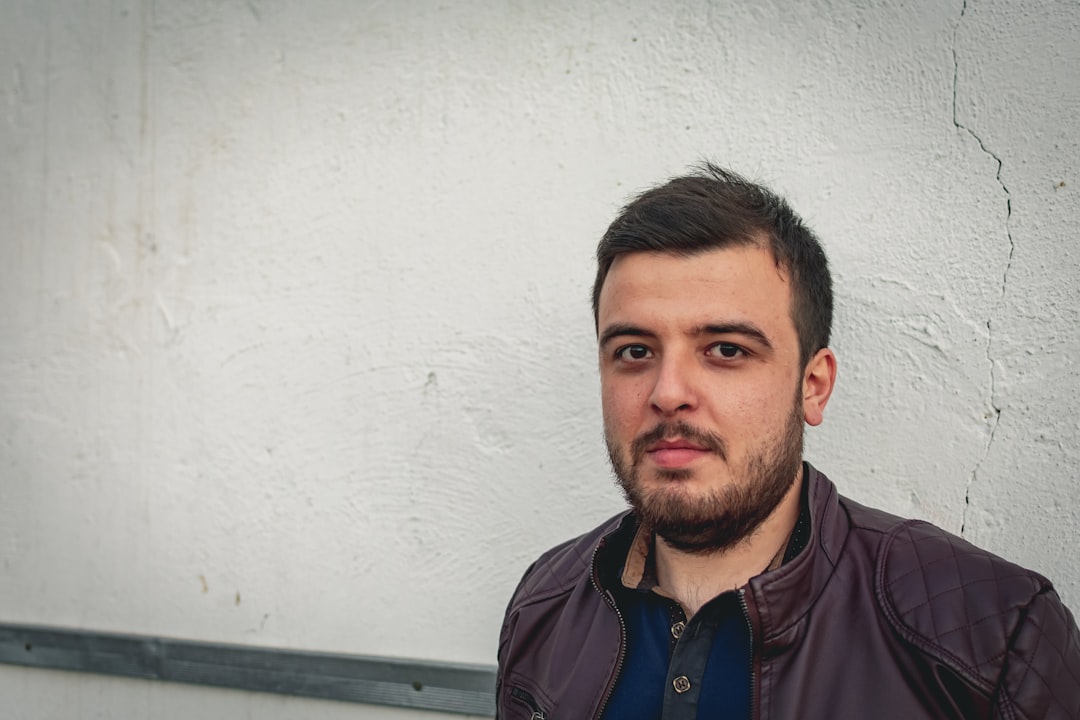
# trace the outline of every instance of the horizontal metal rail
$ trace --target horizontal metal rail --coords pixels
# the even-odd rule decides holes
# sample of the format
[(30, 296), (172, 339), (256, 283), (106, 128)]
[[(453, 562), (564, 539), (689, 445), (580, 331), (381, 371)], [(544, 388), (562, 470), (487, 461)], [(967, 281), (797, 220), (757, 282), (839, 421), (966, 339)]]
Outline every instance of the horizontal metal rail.
[(150, 679), (342, 701), (420, 709), (488, 717), (494, 716), (495, 668), (488, 666), (254, 647), (24, 625), (0, 624), (0, 663), (32, 667)]

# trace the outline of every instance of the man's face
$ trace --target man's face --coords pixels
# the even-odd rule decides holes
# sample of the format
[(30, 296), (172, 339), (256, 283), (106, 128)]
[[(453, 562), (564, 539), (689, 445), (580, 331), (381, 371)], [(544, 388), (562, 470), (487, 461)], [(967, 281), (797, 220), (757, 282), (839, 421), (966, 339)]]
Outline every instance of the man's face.
[(753, 246), (714, 250), (688, 258), (658, 253), (633, 253), (617, 257), (604, 281), (598, 304), (599, 351), (605, 436), (617, 479), (638, 515), (674, 547), (699, 553), (729, 547), (747, 536), (767, 517), (793, 485), (801, 468), (803, 419), (802, 378), (797, 334), (791, 316), (791, 284), (766, 248)]

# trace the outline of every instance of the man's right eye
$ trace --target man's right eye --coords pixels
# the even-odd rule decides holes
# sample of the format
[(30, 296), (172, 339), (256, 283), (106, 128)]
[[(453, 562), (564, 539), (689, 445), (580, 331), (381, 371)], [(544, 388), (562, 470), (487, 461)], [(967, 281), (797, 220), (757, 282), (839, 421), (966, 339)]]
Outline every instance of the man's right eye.
[(616, 359), (626, 361), (637, 361), (645, 359), (651, 356), (651, 352), (647, 346), (636, 344), (624, 346), (618, 349), (615, 354)]

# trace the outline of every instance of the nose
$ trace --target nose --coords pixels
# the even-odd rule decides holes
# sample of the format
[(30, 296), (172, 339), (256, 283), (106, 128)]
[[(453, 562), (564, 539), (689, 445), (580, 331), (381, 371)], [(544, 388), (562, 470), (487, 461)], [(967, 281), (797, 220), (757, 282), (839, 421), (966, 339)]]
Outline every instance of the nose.
[(653, 409), (662, 416), (670, 417), (695, 408), (697, 403), (692, 363), (668, 355), (657, 365), (657, 373), (650, 397), (650, 403)]

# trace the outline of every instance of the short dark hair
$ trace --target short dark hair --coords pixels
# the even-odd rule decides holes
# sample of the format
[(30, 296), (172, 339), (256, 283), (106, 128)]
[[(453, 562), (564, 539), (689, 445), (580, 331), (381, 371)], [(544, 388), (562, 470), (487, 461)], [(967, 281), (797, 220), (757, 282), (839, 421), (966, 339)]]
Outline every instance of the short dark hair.
[(592, 294), (593, 318), (598, 324), (598, 306), (601, 289), (613, 262), (619, 255), (641, 252), (655, 252), (689, 256), (734, 246), (760, 246), (764, 240), (776, 263), (792, 280), (792, 318), (799, 340), (801, 362), (804, 366), (818, 350), (828, 346), (831, 329), (833, 302), (831, 278), (825, 253), (816, 236), (784, 199), (763, 186), (749, 181), (737, 174), (707, 162), (695, 168), (690, 174), (674, 178), (635, 197), (609, 226), (597, 248), (598, 267)]

